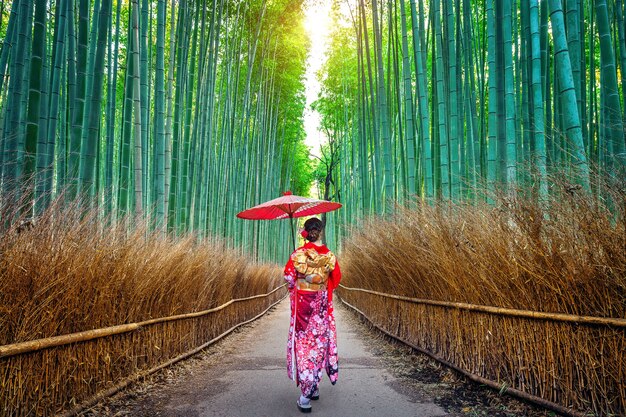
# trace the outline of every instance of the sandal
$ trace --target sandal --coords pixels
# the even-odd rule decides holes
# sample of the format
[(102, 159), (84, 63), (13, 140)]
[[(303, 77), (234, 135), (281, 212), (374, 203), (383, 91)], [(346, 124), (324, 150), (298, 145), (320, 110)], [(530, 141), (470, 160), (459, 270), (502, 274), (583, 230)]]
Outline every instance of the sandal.
[(298, 409), (303, 413), (310, 413), (312, 410), (312, 406), (309, 404), (302, 404), (300, 403), (300, 399), (298, 399), (297, 402)]

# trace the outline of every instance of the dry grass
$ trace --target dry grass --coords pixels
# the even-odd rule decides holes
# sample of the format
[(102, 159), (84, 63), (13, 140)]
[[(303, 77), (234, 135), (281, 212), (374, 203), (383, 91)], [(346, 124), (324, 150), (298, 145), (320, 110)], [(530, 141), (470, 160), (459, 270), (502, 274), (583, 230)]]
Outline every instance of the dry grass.
[[(200, 242), (193, 236), (176, 239), (152, 232), (138, 221), (129, 233), (125, 221), (105, 228), (106, 221), (93, 214), (81, 214), (77, 204), (68, 208), (52, 207), (31, 226), (18, 219), (11, 222), (11, 226), (0, 232), (0, 345), (9, 344), (213, 308), (235, 298), (267, 293), (282, 283), (280, 269), (275, 265), (259, 265), (227, 249), (218, 242)], [(256, 315), (285, 294), (280, 291), (268, 297), (234, 304), (217, 313), (199, 318), (148, 326), (136, 332), (0, 359), (0, 409), (6, 415), (51, 415), (98, 392), (135, 373), (155, 366), (206, 342), (232, 326)], [(7, 219), (8, 207), (0, 207), (3, 219)]]
[[(626, 238), (624, 205), (613, 207), (612, 213), (597, 201), (581, 195), (579, 191), (563, 187), (564, 192), (545, 203), (545, 211), (531, 199), (500, 199), (496, 208), (486, 205), (426, 206), (400, 209), (392, 220), (369, 219), (347, 241), (341, 258), (345, 285), (418, 298), (538, 311), (618, 318), (626, 318)], [(385, 329), (475, 374), (506, 384), (567, 407), (600, 415), (623, 415), (626, 411), (626, 335), (624, 329), (542, 321), (415, 304), (344, 290), (341, 296), (364, 312)], [(624, 195), (614, 195), (612, 201), (624, 202)]]

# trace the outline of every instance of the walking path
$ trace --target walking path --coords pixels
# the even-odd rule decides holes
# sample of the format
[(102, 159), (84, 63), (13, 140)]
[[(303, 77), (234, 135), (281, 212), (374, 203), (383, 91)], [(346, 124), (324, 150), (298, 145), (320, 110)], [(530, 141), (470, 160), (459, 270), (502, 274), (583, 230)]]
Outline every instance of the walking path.
[[(285, 361), (289, 313), (289, 300), (284, 300), (270, 313), (242, 332), (228, 338), (219, 349), (198, 361), (187, 371), (161, 387), (152, 387), (146, 395), (127, 403), (130, 409), (116, 411), (113, 415), (153, 416), (218, 417), (273, 417), (302, 415), (295, 405), (300, 391), (287, 376)], [(338, 383), (333, 387), (326, 376), (320, 387), (320, 400), (312, 402), (314, 416), (369, 417), (400, 416), (433, 417), (447, 415), (441, 408), (406, 389), (385, 369), (384, 364), (369, 351), (366, 336), (359, 334), (349, 326), (349, 312), (337, 305), (335, 309), (337, 323), (340, 367)]]

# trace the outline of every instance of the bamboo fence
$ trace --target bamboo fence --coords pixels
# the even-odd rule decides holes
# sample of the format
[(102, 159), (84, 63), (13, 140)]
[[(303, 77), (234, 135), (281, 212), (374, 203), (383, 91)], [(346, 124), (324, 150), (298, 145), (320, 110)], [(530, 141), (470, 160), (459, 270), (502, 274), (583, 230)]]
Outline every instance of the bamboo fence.
[(234, 299), (218, 307), (203, 311), (155, 319), (8, 345), (0, 346), (0, 411), (2, 416), (46, 416), (62, 414), (72, 415), (107, 395), (111, 395), (138, 378), (143, 377), (198, 352), (238, 327), (260, 316), (285, 297), (280, 291), (282, 285), (267, 293), (244, 298)]
[(565, 415), (578, 416), (626, 416), (626, 319), (555, 314), (468, 304), (418, 299), (340, 285), (338, 293), (342, 301), (360, 313), (377, 328), (483, 384), (536, 403)]

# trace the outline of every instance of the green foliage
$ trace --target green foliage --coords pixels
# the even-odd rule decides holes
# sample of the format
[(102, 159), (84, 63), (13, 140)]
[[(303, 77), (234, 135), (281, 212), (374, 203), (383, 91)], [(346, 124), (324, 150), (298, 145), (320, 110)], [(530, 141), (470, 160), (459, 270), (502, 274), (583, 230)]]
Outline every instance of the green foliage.
[[(22, 173), (26, 151), (27, 173), (34, 173), (33, 158), (46, 156), (52, 164), (49, 176), (58, 187), (47, 191), (46, 201), (52, 201), (69, 184), (69, 198), (81, 190), (90, 192), (99, 210), (108, 215), (140, 213), (157, 228), (165, 224), (172, 233), (214, 234), (227, 238), (230, 244), (264, 258), (271, 258), (288, 248), (260, 247), (254, 243), (266, 236), (287, 232), (280, 222), (259, 226), (238, 221), (234, 214), (250, 206), (275, 197), (287, 189), (306, 196), (313, 181), (313, 170), (304, 141), (303, 115), (305, 104), (303, 80), (309, 41), (303, 28), (303, 1), (274, 0), (242, 1), (72, 0), (68, 9), (61, 9), (64, 1), (46, 3), (50, 17), (64, 11), (74, 11), (62, 41), (67, 44), (67, 64), (51, 68), (52, 48), (39, 60), (34, 61), (28, 32), (33, 33), (33, 9), (28, 1), (0, 2), (0, 41), (4, 41), (10, 18), (21, 32), (12, 48), (21, 54), (5, 52), (8, 74), (3, 81), (10, 84), (0, 95), (0, 119), (5, 121), (0, 137), (2, 149), (3, 194), (28, 186)], [(48, 87), (53, 76), (62, 80), (59, 90), (61, 106), (54, 106), (54, 113), (38, 116), (36, 98), (45, 96), (38, 85)], [(36, 122), (45, 125), (48, 117), (56, 120), (47, 142), (54, 144), (64, 134), (59, 146), (51, 145), (55, 155), (45, 155), (44, 146), (34, 146)], [(62, 19), (49, 18), (37, 35), (50, 45)], [(31, 129), (27, 150), (15, 133), (25, 131), (27, 108)], [(157, 11), (167, 7), (161, 18), (161, 36), (157, 39)], [(31, 77), (15, 77), (16, 73), (29, 74), (28, 62), (37, 62)], [(10, 100), (19, 98), (20, 106), (7, 106)], [(4, 149), (12, 151), (5, 162)], [(36, 170), (49, 169), (43, 163)], [(164, 52), (157, 57), (157, 47)]]
[(322, 127), (335, 148), (340, 160), (331, 185), (341, 198), (349, 221), (367, 213), (387, 213), (389, 199), (403, 203), (414, 197), (431, 201), (438, 198), (451, 201), (476, 203), (502, 188), (513, 197), (519, 188), (543, 200), (550, 191), (546, 179), (551, 172), (562, 172), (601, 200), (611, 200), (592, 184), (607, 179), (623, 183), (626, 163), (620, 156), (624, 148), (623, 114), (624, 82), (618, 83), (626, 58), (626, 43), (619, 24), (623, 23), (624, 2), (561, 1), (539, 2), (436, 0), (427, 3), (411, 0), (335, 2), (329, 56), (323, 68), (321, 94), (314, 106), (321, 113)]
[[(309, 153), (310, 149), (305, 145), (303, 141), (298, 141), (296, 144), (291, 167), (292, 171), (290, 186), (291, 191), (296, 195), (309, 196), (312, 184), (317, 178), (316, 169), (317, 163), (311, 159)], [(310, 196), (314, 198), (318, 196)]]

